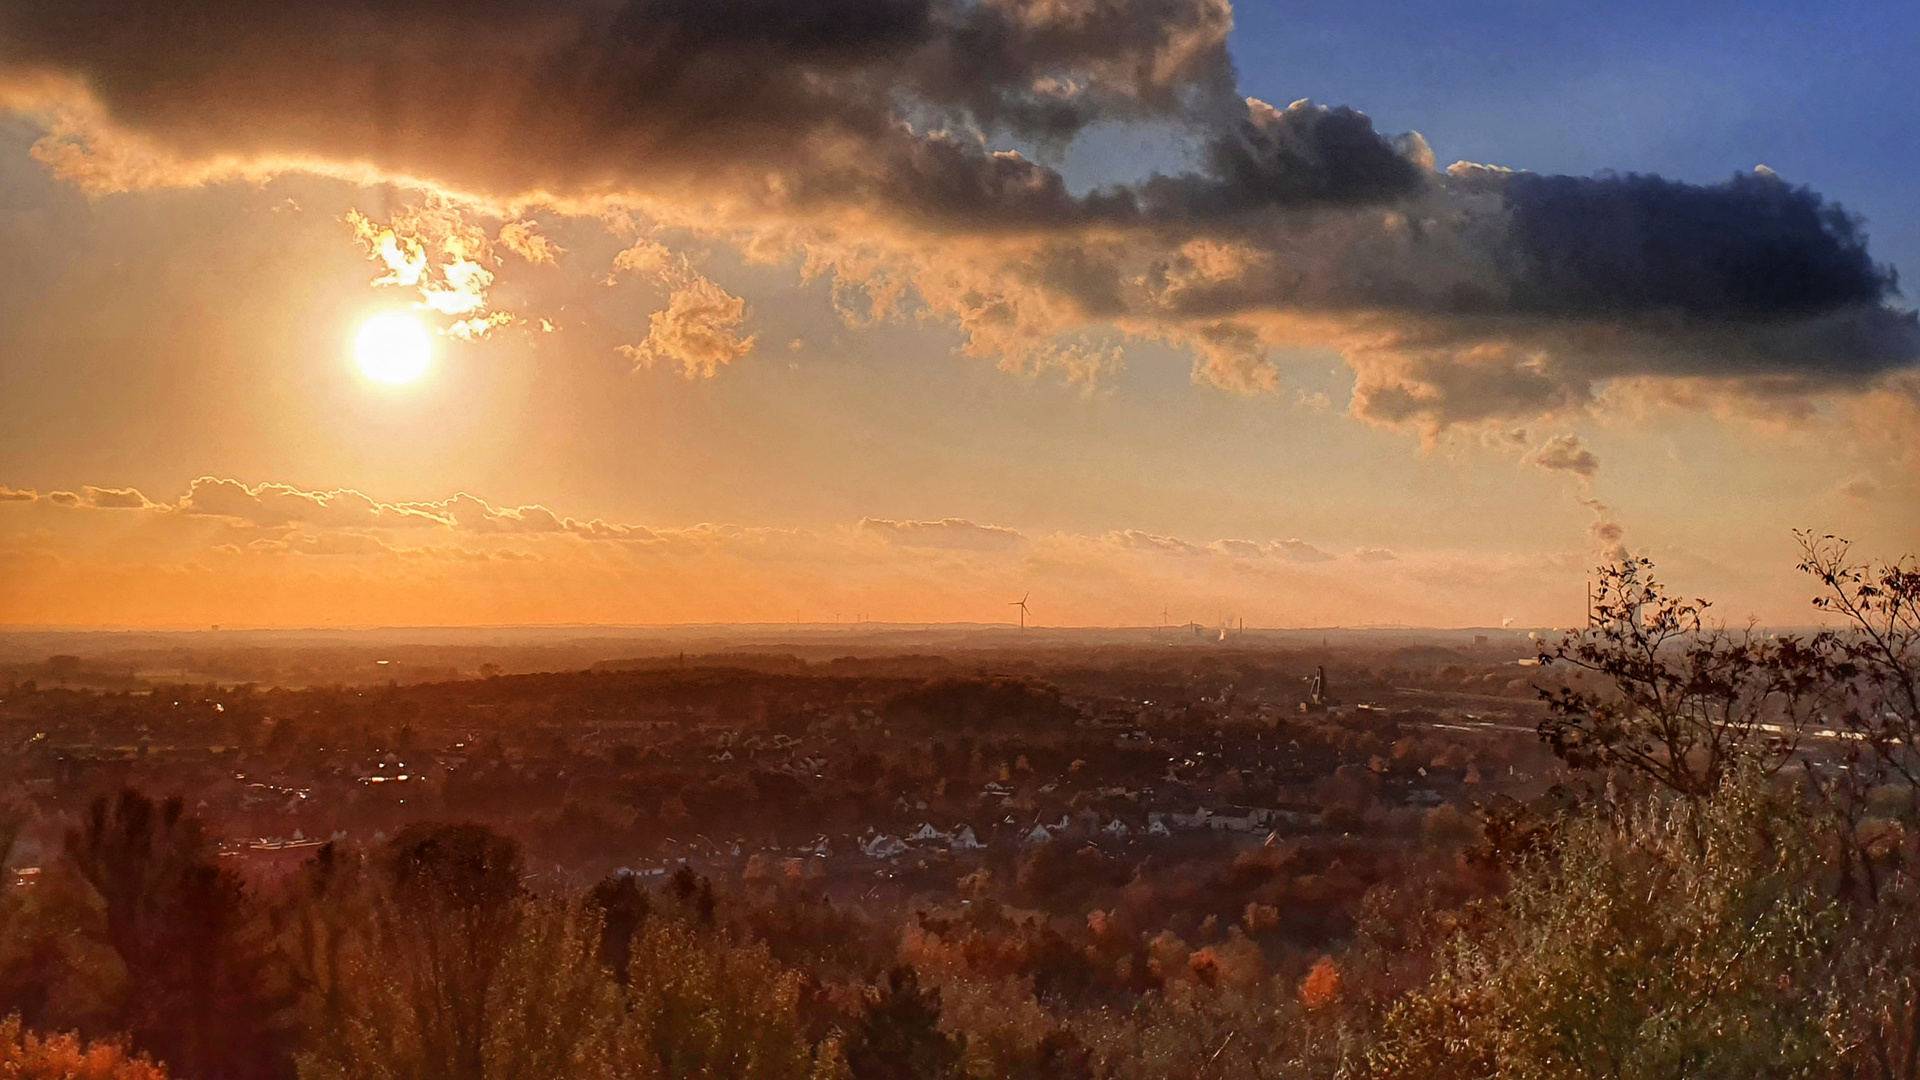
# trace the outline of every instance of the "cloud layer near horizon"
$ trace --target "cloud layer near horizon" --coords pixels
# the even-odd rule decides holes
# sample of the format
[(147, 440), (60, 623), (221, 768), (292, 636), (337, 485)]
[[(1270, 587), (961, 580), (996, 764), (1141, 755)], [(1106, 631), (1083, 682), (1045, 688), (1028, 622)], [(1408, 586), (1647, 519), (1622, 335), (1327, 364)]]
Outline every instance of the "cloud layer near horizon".
[(1168, 607), (1180, 622), (1244, 616), (1250, 625), (1499, 622), (1546, 623), (1561, 618), (1591, 552), (1513, 555), (1359, 549), (1343, 555), (1300, 539), (1199, 541), (1131, 529), (1098, 534), (1036, 533), (963, 519), (903, 520), (868, 518), (844, 527), (805, 529), (718, 524), (660, 527), (575, 518), (538, 505), (504, 507), (467, 493), (429, 502), (384, 502), (354, 490), (316, 491), (203, 476), (176, 498), (156, 499), (132, 489), (97, 487), (47, 493), (0, 486), (0, 610), (12, 625), (187, 625), (488, 624), (538, 622), (828, 621), (837, 613), (897, 621), (1002, 621), (1007, 597), (1032, 592), (1036, 619), (1050, 625), (1152, 625)]
[[(1920, 323), (1894, 305), (1894, 276), (1871, 260), (1861, 224), (1817, 194), (1763, 170), (1705, 186), (1646, 176), (1546, 177), (1464, 162), (1440, 171), (1419, 135), (1385, 136), (1355, 110), (1242, 98), (1226, 46), (1233, 15), (1225, 0), (595, 0), (447, 2), (212, 0), (186, 8), (156, 0), (0, 0), (0, 96), (49, 128), (35, 153), (58, 173), (99, 192), (302, 171), (411, 183), (509, 216), (530, 206), (685, 228), (734, 241), (756, 259), (798, 258), (877, 318), (916, 306), (959, 327), (969, 352), (1017, 369), (1054, 365), (1081, 375), (1101, 370), (1128, 336), (1190, 348), (1199, 377), (1237, 391), (1273, 389), (1275, 346), (1334, 346), (1358, 372), (1351, 410), (1366, 421), (1424, 432), (1582, 410), (1611, 383), (1682, 401), (1726, 395), (1788, 408), (1821, 395), (1880, 394), (1894, 417), (1915, 416)], [(754, 347), (742, 302), (697, 274), (682, 281), (629, 355), (708, 375)], [(1189, 169), (1073, 192), (1057, 171), (1011, 148), (1061, 146), (1095, 124), (1153, 124), (1183, 132), (1194, 149)], [(510, 219), (496, 243), (536, 260), (560, 258)]]

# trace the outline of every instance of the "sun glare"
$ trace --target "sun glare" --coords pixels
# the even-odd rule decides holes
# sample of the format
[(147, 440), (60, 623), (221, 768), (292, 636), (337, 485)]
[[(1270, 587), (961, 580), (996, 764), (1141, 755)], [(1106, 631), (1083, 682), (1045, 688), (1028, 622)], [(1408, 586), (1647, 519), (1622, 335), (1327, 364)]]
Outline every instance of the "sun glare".
[(371, 316), (361, 326), (356, 336), (354, 347), (355, 358), (362, 373), (371, 380), (387, 384), (401, 384), (414, 381), (426, 372), (432, 357), (432, 340), (427, 328), (416, 316), (400, 311), (388, 311)]

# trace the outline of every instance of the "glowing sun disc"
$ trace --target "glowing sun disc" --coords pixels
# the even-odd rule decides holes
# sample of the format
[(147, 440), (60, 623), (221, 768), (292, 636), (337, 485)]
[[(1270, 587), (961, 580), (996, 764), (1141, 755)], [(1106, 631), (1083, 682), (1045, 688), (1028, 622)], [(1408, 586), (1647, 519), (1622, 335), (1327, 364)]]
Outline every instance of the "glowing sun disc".
[(362, 374), (374, 381), (387, 384), (401, 384), (413, 381), (425, 373), (432, 359), (432, 341), (428, 329), (415, 317), (404, 312), (391, 311), (373, 315), (362, 324), (355, 338), (354, 355)]

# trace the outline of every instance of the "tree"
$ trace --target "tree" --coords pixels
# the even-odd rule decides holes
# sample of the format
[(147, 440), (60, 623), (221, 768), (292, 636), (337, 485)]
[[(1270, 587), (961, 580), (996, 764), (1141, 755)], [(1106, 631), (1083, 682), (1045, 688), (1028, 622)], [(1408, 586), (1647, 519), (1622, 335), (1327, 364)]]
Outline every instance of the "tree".
[(1537, 730), (1556, 755), (1575, 768), (1623, 768), (1690, 797), (1704, 797), (1716, 790), (1731, 764), (1743, 754), (1758, 754), (1772, 771), (1794, 755), (1803, 727), (1833, 688), (1831, 657), (1819, 642), (1761, 635), (1751, 629), (1736, 633), (1706, 621), (1707, 601), (1673, 598), (1653, 576), (1650, 560), (1630, 558), (1599, 570), (1598, 591), (1590, 623), (1540, 652), (1540, 662), (1573, 670), (1577, 679), (1539, 691), (1550, 711)]
[(302, 1076), (333, 1077), (381, 1076), (417, 1080), (482, 1080), (492, 995), (501, 964), (517, 939), (522, 911), (521, 858), (517, 843), (480, 825), (422, 823), (408, 826), (376, 853), (363, 873), (333, 868), (316, 898), (325, 931), (310, 931), (307, 939), (324, 942), (328, 968), (305, 967), (302, 974), (309, 989), (313, 1039), (302, 1061)]
[(67, 862), (55, 860), (32, 887), (0, 891), (0, 1014), (16, 1014), (29, 1027), (45, 1030), (76, 1030), (84, 1036), (119, 1031), (128, 987), (128, 970), (109, 941), (103, 904), (97, 892)]
[[(633, 897), (616, 885), (586, 899), (528, 897), (517, 892), (505, 895), (513, 916), (503, 938), (479, 945), (491, 954), (486, 984), (478, 994), (470, 984), (456, 994), (423, 963), (426, 953), (400, 947), (381, 927), (387, 916), (375, 914), (373, 929), (349, 952), (348, 977), (339, 983), (341, 1006), (336, 1016), (316, 1019), (313, 1046), (300, 1062), (305, 1080), (527, 1080), (560, 1076), (575, 1080), (694, 1080), (705, 1076), (744, 1080), (827, 1080), (841, 1076), (835, 1045), (813, 1046), (798, 1012), (801, 978), (774, 962), (763, 945), (736, 943), (723, 934), (693, 929), (684, 918), (648, 916), (629, 939), (628, 979), (618, 983), (604, 965), (603, 902), (612, 898), (615, 912)], [(392, 883), (375, 873), (366, 878), (377, 911)], [(467, 977), (455, 967), (440, 969), (456, 980)], [(474, 1012), (451, 1016), (470, 1001)], [(480, 944), (449, 938), (445, 944)]]
[(159, 803), (129, 788), (114, 799), (97, 799), (84, 822), (66, 836), (65, 857), (103, 901), (107, 939), (125, 966), (129, 990), (118, 1020), (137, 1045), (182, 1074), (205, 1080), (285, 1076), (292, 1070), (284, 1015), (293, 1001), (269, 969), (269, 954), (250, 921), (243, 884), (235, 873), (219, 865), (198, 819), (186, 814), (178, 797)]
[(836, 1075), (838, 1058), (831, 1040), (816, 1050), (807, 1040), (799, 1011), (802, 978), (777, 963), (763, 944), (734, 944), (720, 934), (695, 929), (683, 920), (650, 919), (634, 940), (625, 1016), (618, 1031), (619, 1059), (630, 1064), (649, 1063), (651, 1075), (667, 1080), (692, 1080), (699, 1077), (727, 1077), (742, 1080), (799, 1080)]
[(593, 888), (589, 895), (589, 903), (598, 910), (601, 918), (601, 937), (598, 955), (602, 963), (618, 983), (624, 986), (628, 981), (633, 939), (650, 912), (650, 901), (637, 876), (628, 870), (604, 879)]
[(1820, 582), (1824, 590), (1812, 603), (1823, 612), (1839, 618), (1841, 626), (1821, 634), (1820, 642), (1833, 658), (1833, 671), (1846, 690), (1843, 722), (1872, 755), (1854, 765), (1868, 765), (1871, 776), (1899, 778), (1916, 797), (1920, 797), (1920, 565), (1912, 557), (1877, 563), (1854, 560), (1848, 540), (1799, 532), (1802, 555), (1799, 568)]
[(921, 987), (914, 968), (901, 965), (890, 970), (885, 984), (871, 993), (866, 1013), (846, 1046), (846, 1061), (854, 1080), (918, 1080), (953, 1075), (961, 1054), (953, 1040), (939, 1029), (940, 1002), (938, 989)]

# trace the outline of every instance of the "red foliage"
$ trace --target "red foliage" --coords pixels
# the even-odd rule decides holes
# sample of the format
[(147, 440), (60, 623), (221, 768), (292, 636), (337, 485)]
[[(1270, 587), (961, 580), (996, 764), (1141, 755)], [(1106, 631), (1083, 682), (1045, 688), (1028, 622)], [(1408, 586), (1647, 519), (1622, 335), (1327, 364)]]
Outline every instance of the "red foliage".
[(166, 1071), (143, 1056), (130, 1056), (118, 1045), (106, 1042), (83, 1043), (72, 1034), (40, 1035), (24, 1030), (17, 1016), (0, 1023), (0, 1076), (25, 1080), (166, 1080)]
[(1342, 978), (1341, 971), (1331, 957), (1322, 956), (1300, 983), (1300, 999), (1308, 1009), (1318, 1009), (1335, 1001), (1340, 993)]

